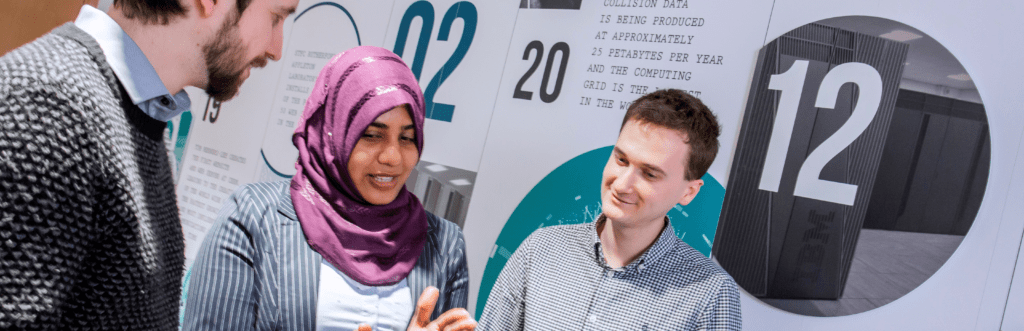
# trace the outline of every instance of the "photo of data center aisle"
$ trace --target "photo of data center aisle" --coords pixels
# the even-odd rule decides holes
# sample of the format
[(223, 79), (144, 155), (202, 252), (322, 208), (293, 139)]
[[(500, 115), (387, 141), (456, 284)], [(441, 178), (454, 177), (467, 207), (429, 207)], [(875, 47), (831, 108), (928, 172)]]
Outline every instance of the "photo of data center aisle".
[[(729, 183), (713, 254), (740, 286), (769, 305), (788, 312), (812, 316), (844, 316), (878, 308), (909, 293), (938, 271), (959, 245), (975, 221), (988, 180), (991, 148), (986, 113), (975, 85), (958, 60), (930, 36), (905, 24), (880, 18), (852, 16), (824, 20), (797, 28), (767, 44), (760, 54)], [(798, 181), (813, 182), (814, 189), (800, 191)], [(834, 137), (847, 143), (827, 145)], [(848, 131), (858, 121), (864, 126)], [(848, 196), (836, 193), (848, 189)]]
[(450, 221), (464, 228), (465, 220), (476, 179), (476, 173), (471, 171), (421, 160), (412, 172), (406, 182), (406, 188), (419, 198), (425, 210)]
[(959, 235), (934, 234), (870, 229), (862, 229), (860, 234), (845, 289), (841, 298), (834, 300), (780, 299), (761, 298), (763, 302), (783, 310), (803, 315), (814, 316), (842, 316), (863, 312), (882, 306), (898, 299), (908, 293), (926, 280), (940, 268), (948, 257), (956, 250), (963, 238)]

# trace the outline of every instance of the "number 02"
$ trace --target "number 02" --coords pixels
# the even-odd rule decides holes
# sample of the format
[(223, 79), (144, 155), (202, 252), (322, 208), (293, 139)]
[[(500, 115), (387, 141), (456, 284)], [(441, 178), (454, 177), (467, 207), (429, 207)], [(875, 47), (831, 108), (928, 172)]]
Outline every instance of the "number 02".
[[(440, 121), (451, 122), (454, 113), (455, 105), (435, 102), (434, 98), (438, 89), (449, 77), (465, 57), (474, 38), (478, 19), (478, 14), (475, 6), (467, 1), (460, 1), (451, 6), (442, 19), (437, 37), (438, 41), (448, 41), (455, 18), (461, 18), (464, 23), (462, 34), (454, 52), (429, 82), (424, 92), (425, 110), (425, 117)], [(422, 25), (411, 69), (417, 79), (419, 79), (432, 32), (434, 19), (434, 9), (430, 2), (424, 1), (414, 2), (408, 9), (401, 20), (393, 52), (399, 56), (403, 55), (411, 24), (413, 19), (418, 16), (422, 19)]]
[[(865, 131), (877, 113), (882, 91), (882, 80), (876, 69), (867, 64), (854, 62), (838, 65), (823, 78), (814, 107), (834, 109), (840, 89), (845, 83), (855, 83), (859, 89), (859, 97), (850, 117), (835, 133), (823, 142), (808, 156), (801, 167), (796, 180), (794, 195), (819, 200), (853, 206), (858, 186), (820, 179), (821, 171), (827, 163), (850, 144)], [(781, 95), (759, 186), (761, 190), (778, 192), (786, 157), (807, 72), (808, 60), (798, 60), (786, 72), (771, 76), (768, 89), (779, 91)]]

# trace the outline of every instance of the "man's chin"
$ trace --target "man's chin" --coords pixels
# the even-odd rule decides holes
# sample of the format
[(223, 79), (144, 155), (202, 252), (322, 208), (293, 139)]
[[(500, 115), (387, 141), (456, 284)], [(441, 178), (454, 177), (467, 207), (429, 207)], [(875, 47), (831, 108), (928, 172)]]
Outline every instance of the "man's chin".
[[(241, 82), (237, 83), (222, 84), (220, 88), (207, 88), (206, 93), (215, 100), (219, 102), (224, 102), (229, 100), (237, 96), (240, 92), (240, 88)], [(226, 87), (223, 85), (227, 85)]]
[(229, 94), (222, 92), (216, 92), (216, 94), (210, 93), (210, 91), (207, 91), (207, 92), (213, 100), (223, 103), (232, 99), (238, 95), (238, 91), (237, 90)]
[(253, 67), (249, 66), (240, 74), (240, 80), (239, 85), (250, 77), (250, 72), (252, 68)]
[(629, 217), (629, 215), (617, 206), (612, 206), (605, 204), (605, 208), (602, 209), (602, 213), (607, 219), (612, 220), (618, 220)]

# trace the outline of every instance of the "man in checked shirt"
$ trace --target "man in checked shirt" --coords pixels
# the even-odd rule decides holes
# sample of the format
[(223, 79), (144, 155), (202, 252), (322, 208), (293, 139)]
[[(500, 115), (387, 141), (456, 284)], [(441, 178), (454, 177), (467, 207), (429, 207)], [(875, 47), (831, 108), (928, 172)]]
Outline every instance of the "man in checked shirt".
[(604, 169), (601, 187), (602, 213), (596, 221), (582, 224), (554, 226), (540, 229), (527, 238), (510, 258), (494, 285), (478, 325), (479, 330), (738, 330), (741, 326), (740, 300), (736, 283), (726, 272), (677, 237), (666, 215), (677, 204), (687, 205), (698, 193), (703, 183), (702, 178), (717, 154), (720, 129), (715, 116), (700, 100), (680, 90), (657, 90), (638, 99), (627, 110), (615, 147)]

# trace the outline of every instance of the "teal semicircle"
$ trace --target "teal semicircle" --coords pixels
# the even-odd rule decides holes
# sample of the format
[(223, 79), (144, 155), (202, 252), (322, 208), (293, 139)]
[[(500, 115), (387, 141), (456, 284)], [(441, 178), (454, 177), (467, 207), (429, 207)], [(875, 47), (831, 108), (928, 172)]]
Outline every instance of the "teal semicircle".
[[(600, 212), (600, 187), (603, 170), (611, 154), (613, 146), (607, 146), (581, 154), (559, 166), (535, 185), (519, 204), (505, 224), (489, 254), (477, 298), (476, 319), (480, 317), (495, 281), (511, 255), (534, 230), (547, 226), (588, 222), (593, 221)], [(710, 254), (725, 193), (724, 187), (709, 173), (702, 177), (705, 183), (694, 200), (686, 206), (677, 205), (667, 214), (677, 235), (689, 245), (707, 256)]]

